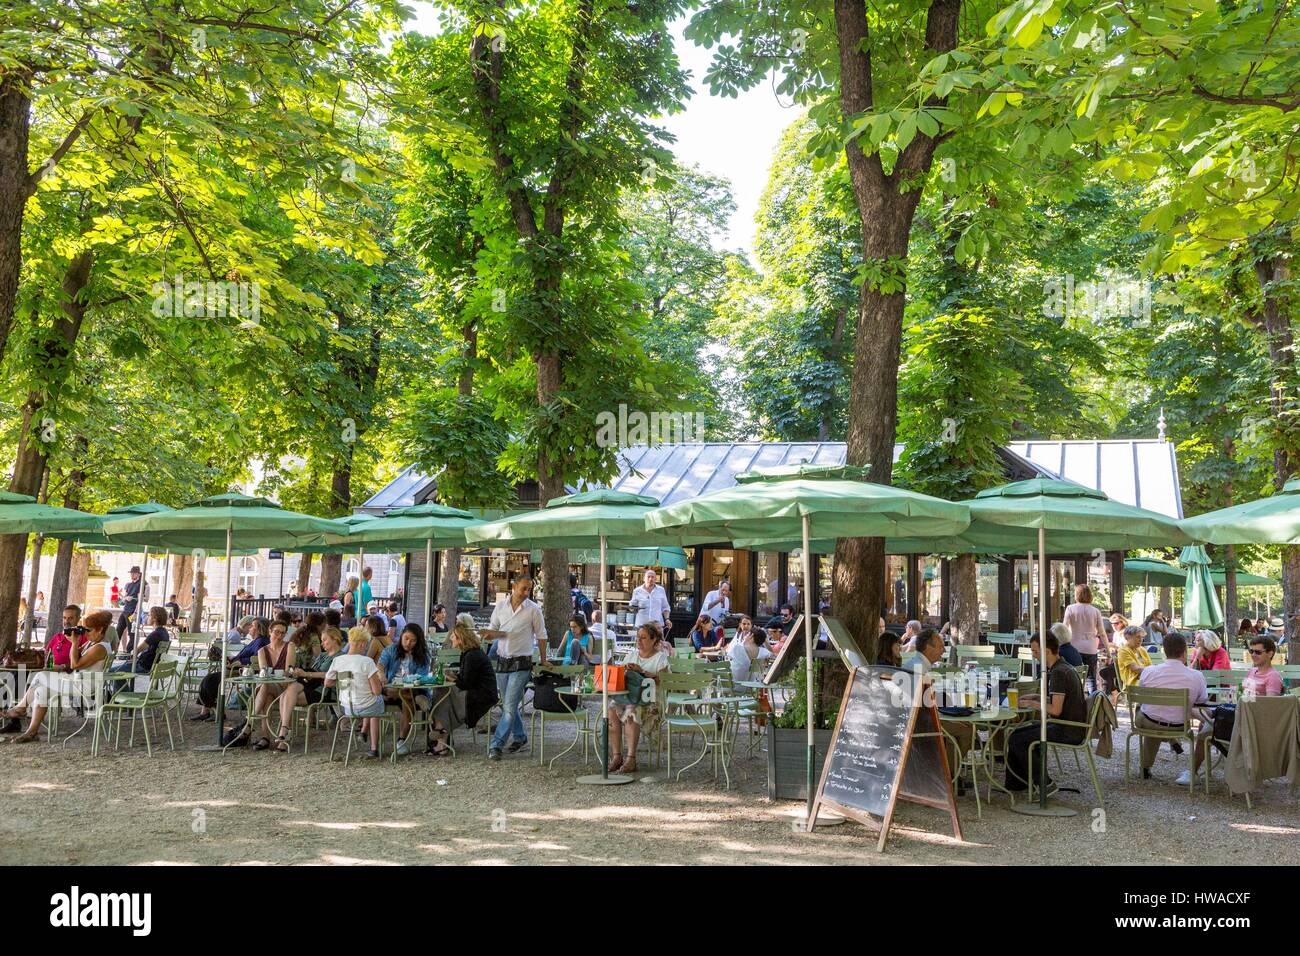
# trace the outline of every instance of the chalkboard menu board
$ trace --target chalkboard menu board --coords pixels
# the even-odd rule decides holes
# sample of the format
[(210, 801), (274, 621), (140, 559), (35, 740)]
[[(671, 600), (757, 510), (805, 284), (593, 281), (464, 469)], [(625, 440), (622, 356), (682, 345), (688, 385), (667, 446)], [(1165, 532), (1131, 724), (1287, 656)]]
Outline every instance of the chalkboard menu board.
[(867, 825), (880, 827), (879, 850), (884, 847), (896, 802), (902, 800), (950, 810), (955, 836), (961, 837), (945, 747), (939, 734), (939, 717), (932, 704), (926, 707), (911, 672), (885, 666), (855, 667), (844, 692), (830, 750), (822, 771), (811, 822), (814, 827), (817, 814), (823, 803)]

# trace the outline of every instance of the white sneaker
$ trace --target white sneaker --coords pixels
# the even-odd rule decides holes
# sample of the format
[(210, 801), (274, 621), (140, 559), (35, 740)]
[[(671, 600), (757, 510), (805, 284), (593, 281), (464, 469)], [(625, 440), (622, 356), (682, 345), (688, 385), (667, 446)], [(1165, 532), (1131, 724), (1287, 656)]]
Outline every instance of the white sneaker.
[(400, 741), (397, 746), (396, 753), (399, 756), (407, 756), (410, 752), (408, 745), (406, 741)]
[(1175, 780), (1176, 785), (1183, 786), (1187, 786), (1191, 784), (1192, 777), (1190, 770), (1184, 770)]

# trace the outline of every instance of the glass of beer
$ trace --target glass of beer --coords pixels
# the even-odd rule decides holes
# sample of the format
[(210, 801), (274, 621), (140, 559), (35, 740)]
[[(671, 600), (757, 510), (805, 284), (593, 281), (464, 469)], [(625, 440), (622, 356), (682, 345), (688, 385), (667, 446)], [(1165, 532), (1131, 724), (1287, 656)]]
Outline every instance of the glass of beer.
[(1018, 698), (1019, 694), (1018, 689), (1013, 683), (1008, 689), (1007, 695), (1008, 705), (1010, 709), (1015, 710), (1018, 706)]

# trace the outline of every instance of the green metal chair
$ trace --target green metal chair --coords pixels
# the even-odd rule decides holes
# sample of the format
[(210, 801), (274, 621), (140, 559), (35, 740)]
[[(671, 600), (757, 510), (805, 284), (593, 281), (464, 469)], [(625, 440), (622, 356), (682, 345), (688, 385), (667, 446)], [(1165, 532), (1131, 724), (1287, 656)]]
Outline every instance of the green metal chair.
[(954, 644), (952, 648), (956, 661), (972, 658), (991, 658), (997, 655), (997, 649), (991, 645), (970, 645)]
[(673, 735), (700, 735), (704, 746), (696, 760), (679, 769), (676, 779), (712, 753), (715, 779), (720, 762), (729, 789), (730, 779), (727, 764), (728, 733), (733, 715), (729, 712), (720, 723), (713, 711), (699, 712), (689, 702), (713, 685), (713, 674), (666, 674), (660, 673), (658, 680), (658, 693), (661, 713), (656, 750), (656, 765), (658, 765), (660, 751), (666, 747), (668, 776), (672, 778)]
[[(376, 719), (380, 720), (378, 743), (381, 758), (385, 731), (391, 731), (393, 749), (396, 750), (398, 734), (398, 717), (396, 713), (386, 710), (384, 714), (376, 718), (369, 718), (350, 715), (343, 711), (336, 722), (330, 754), (330, 761), (334, 762), (338, 741), (338, 735), (346, 720), (348, 724), (348, 730), (344, 761), (345, 768), (348, 765), (353, 744), (357, 735), (354, 731), (357, 721)], [(336, 675), (338, 696), (342, 698), (351, 687), (356, 677), (352, 671), (338, 671)]]
[[(1191, 724), (1190, 692), (1185, 688), (1150, 688), (1134, 685), (1127, 689), (1126, 695), (1129, 708), (1131, 729), (1125, 739), (1125, 780), (1129, 779), (1131, 753), (1130, 742), (1134, 736), (1151, 738), (1164, 741), (1182, 742), (1187, 740), (1189, 747), (1189, 762), (1196, 746), (1196, 735)], [(1181, 708), (1184, 715), (1182, 724), (1174, 726), (1139, 727), (1136, 723), (1137, 710), (1144, 704), (1150, 705)], [(1189, 792), (1194, 793), (1194, 775), (1189, 784)]]
[[(1104, 800), (1091, 746), (1092, 737), (1098, 733), (1102, 709), (1103, 694), (1094, 693), (1089, 704), (1087, 722), (1068, 721), (1048, 717), (1048, 724), (1057, 726), (1083, 728), (1087, 731), (1082, 741), (1076, 745), (1051, 740), (1045, 741), (1049, 751), (1056, 754), (1058, 771), (1061, 767), (1059, 756), (1059, 751), (1069, 751), (1074, 753), (1077, 766), (1078, 756), (1081, 751), (1087, 762), (1098, 806), (1104, 806)], [(1035, 767), (1034, 750), (1044, 742), (1035, 739), (1031, 744), (1028, 752), (1029, 760), (1029, 794), (1034, 792), (1034, 773)], [(1128, 750), (1126, 744), (1126, 776)]]
[[(165, 721), (170, 746), (174, 750), (175, 744), (171, 728), (171, 699), (168, 694), (170, 687), (175, 684), (179, 665), (173, 660), (162, 660), (155, 663), (149, 676), (149, 687), (145, 692), (121, 691), (111, 700), (102, 705), (96, 718), (94, 738), (92, 742), (92, 755), (98, 755), (101, 727), (109, 716), (116, 716), (114, 739), (114, 749), (120, 745), (121, 722), (123, 716), (130, 714), (132, 718), (141, 717), (148, 756), (152, 756), (152, 744), (149, 732), (149, 718), (156, 711), (161, 710)], [(108, 739), (108, 730), (104, 727), (104, 739)]]
[[(576, 739), (583, 742), (584, 764), (587, 758), (586, 739), (583, 733), (588, 726), (589, 714), (585, 706), (580, 703), (575, 707), (570, 705), (569, 700), (565, 695), (558, 695), (561, 702), (568, 708), (567, 712), (550, 712), (534, 708), (530, 720), (529, 742), (530, 754), (535, 746), (539, 757), (539, 764), (545, 764), (545, 735), (547, 722), (574, 725)], [(587, 669), (581, 665), (546, 665), (535, 670), (536, 674), (547, 673), (570, 678), (583, 674)], [(560, 754), (567, 753), (571, 746)], [(537, 731), (540, 722), (540, 735)]]

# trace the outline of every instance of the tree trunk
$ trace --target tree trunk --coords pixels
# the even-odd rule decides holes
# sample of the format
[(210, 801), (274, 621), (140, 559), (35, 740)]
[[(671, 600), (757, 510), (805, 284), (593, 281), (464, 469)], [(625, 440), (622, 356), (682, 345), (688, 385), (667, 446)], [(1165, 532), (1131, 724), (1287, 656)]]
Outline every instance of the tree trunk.
[(184, 586), (185, 582), (193, 583), (193, 566), (194, 560), (191, 554), (181, 553), (172, 555), (169, 576), (170, 587), (177, 596), (177, 604), (183, 609), (187, 609), (191, 606), (193, 598), (190, 588)]
[(190, 613), (190, 633), (201, 633), (204, 605), (206, 596), (205, 579), (206, 556), (199, 557), (193, 557), (194, 564), (194, 591)]
[[(94, 259), (92, 250), (78, 254), (69, 265), (62, 284), (61, 314), (56, 318), (50, 335), (38, 348), (36, 366), (47, 377), (28, 393), (24, 406), (17, 453), (9, 489), (13, 492), (35, 496), (39, 490), (47, 462), (47, 450), (42, 433), (52, 427), (57, 438), (57, 421), (46, 417), (46, 408), (57, 408), (56, 400), (69, 374), (71, 365), (67, 360), (74, 349), (86, 312), (85, 293)], [(0, 657), (12, 648), (15, 640), (17, 612), (26, 538), (25, 534), (0, 536)]]
[[(84, 610), (86, 604), (91, 555), (88, 551), (76, 550), (72, 556), (71, 567), (64, 606), (73, 603)], [(63, 608), (58, 608), (57, 613), (61, 613)], [(50, 612), (55, 613), (53, 607)]]
[(296, 582), (298, 593), (300, 597), (304, 597), (308, 590), (314, 554), (309, 552), (301, 555), (297, 571)]
[[(938, 140), (918, 134), (897, 159), (890, 174), (885, 174), (879, 154), (868, 155), (854, 142), (847, 145), (845, 154), (862, 229), (864, 263), (876, 266), (881, 277), (865, 282), (859, 299), (848, 412), (847, 463), (868, 467), (870, 481), (890, 485), (897, 420), (897, 384), (905, 294), (903, 288), (911, 226)], [(837, 543), (832, 604), (836, 614), (859, 639), (869, 659), (876, 659), (879, 620), (884, 604), (885, 555), (883, 539), (843, 539)], [(834, 12), (840, 63), (840, 113), (847, 119), (874, 109), (872, 46), (865, 0), (835, 0)], [(955, 48), (961, 0), (933, 0), (927, 14), (924, 62), (896, 65), (918, 69), (933, 56)]]
[[(67, 603), (74, 542), (70, 540), (61, 540), (58, 545), (47, 607), (47, 611), (51, 615), (61, 612), (63, 606)], [(74, 510), (80, 508), (80, 498), (86, 477), (84, 469), (76, 468), (68, 475), (68, 487), (63, 500), (63, 506)], [(78, 461), (84, 460), (86, 449), (85, 438), (79, 438), (74, 447), (74, 452)]]
[[(544, 589), (543, 608), (549, 643), (554, 647), (561, 640), (572, 612), (572, 599), (568, 586), (568, 558), (565, 549), (544, 549), (542, 553), (541, 572)], [(539, 406), (545, 408), (559, 395), (562, 380), (561, 361), (558, 353), (547, 353), (537, 357), (537, 394)], [(567, 494), (563, 479), (547, 450), (543, 448), (538, 456), (538, 476), (540, 504), (544, 507), (549, 501)]]
[(978, 565), (974, 555), (961, 555), (949, 563), (951, 578), (952, 633), (955, 643), (966, 645), (979, 644), (979, 620)]
[(342, 578), (342, 564), (343, 556), (339, 554), (321, 554), (319, 596), (330, 600), (339, 594), (344, 585)]
[(11, 69), (0, 82), (0, 360), (5, 355), (8, 337), (13, 325), (17, 292), (22, 262), (22, 228), (26, 202), (31, 194), (28, 160), (30, 101), (24, 88), (32, 77)]
[(459, 571), (462, 549), (452, 548), (435, 554), (435, 561), (441, 561), (437, 591), (433, 599), (447, 608), (450, 620), (455, 618), (458, 608), (458, 591)]

